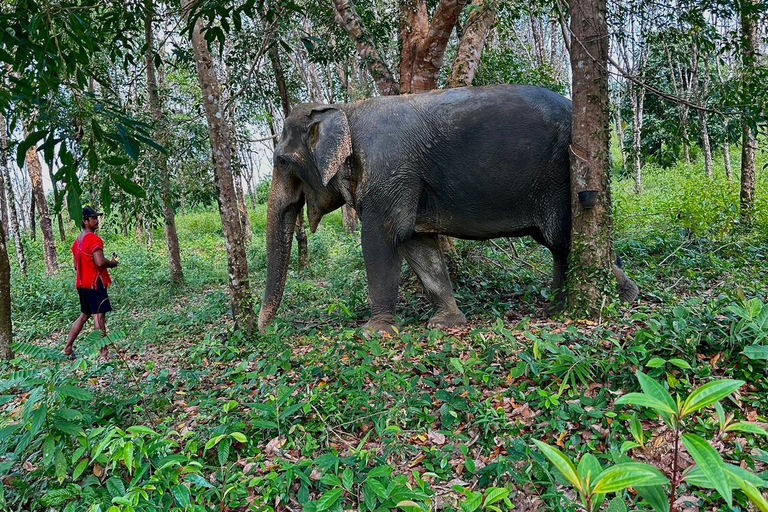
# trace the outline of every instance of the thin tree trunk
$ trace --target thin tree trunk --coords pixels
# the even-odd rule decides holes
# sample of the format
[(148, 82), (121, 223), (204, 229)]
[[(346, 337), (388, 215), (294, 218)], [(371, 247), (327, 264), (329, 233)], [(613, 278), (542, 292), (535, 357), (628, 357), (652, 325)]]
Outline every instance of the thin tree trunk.
[(36, 201), (34, 193), (30, 193), (30, 207), (29, 212), (30, 224), (31, 236), (33, 241), (36, 241), (37, 228), (36, 219), (36, 212), (35, 214), (36, 206)]
[(621, 167), (624, 174), (628, 173), (626, 151), (624, 145), (624, 140), (625, 136), (622, 116), (621, 115), (621, 107), (622, 101), (619, 93), (616, 100), (617, 110), (615, 118), (616, 124), (616, 131), (619, 141), (619, 146), (621, 162)]
[(11, 315), (11, 278), (10, 265), (7, 251), (6, 236), (4, 225), (0, 224), (0, 357), (8, 360), (14, 357), (13, 351), (11, 345), (13, 338)]
[[(754, 200), (756, 177), (756, 157), (758, 145), (756, 137), (750, 125), (751, 118), (744, 114), (742, 121), (742, 149), (740, 195), (740, 217), (743, 222), (747, 223), (751, 222)], [(741, 4), (741, 22), (743, 49), (743, 59), (742, 82), (747, 86), (754, 83), (755, 72), (758, 62), (758, 48), (757, 25), (755, 6), (759, 0), (744, 0)]]
[[(292, 107), (290, 97), (286, 83), (280, 58), (278, 48), (275, 46), (269, 50), (269, 55), (275, 76), (281, 102), (282, 111), (285, 119), (289, 115)], [(305, 226), (305, 221), (304, 208), (302, 207), (298, 213), (294, 229), (295, 237), (297, 242), (298, 262), (299, 270), (306, 268), (308, 264), (308, 243)], [(277, 140), (274, 136), (276, 132), (273, 127), (273, 144), (277, 145)]]
[[(173, 205), (173, 200), (166, 155), (158, 153), (158, 176), (160, 180), (163, 208), (164, 228), (169, 260), (170, 279), (172, 286), (178, 286), (183, 284), (184, 280), (180, 251), (180, 246), (175, 221), (175, 213)], [(146, 11), (145, 18), (145, 36), (146, 46), (145, 61), (149, 102), (151, 113), (157, 131), (161, 139), (165, 139), (165, 131), (162, 125), (164, 116), (159, 91), (159, 86), (155, 71), (156, 71), (153, 47), (154, 47), (154, 37), (152, 24), (154, 11), (152, 0), (145, 0)]]
[[(2, 211), (0, 217), (0, 222), (4, 226), (6, 226), (5, 236), (6, 236), (5, 242), (7, 246), (10, 242), (9, 221), (8, 212), (7, 189), (5, 182), (5, 174), (4, 170), (0, 174), (0, 208)], [(4, 160), (0, 162), (0, 166), (6, 167), (6, 160), (4, 148), (0, 147), (0, 159)]]
[(47, 203), (43, 189), (42, 174), (42, 168), (37, 153), (37, 149), (34, 145), (26, 153), (26, 162), (32, 187), (32, 192), (40, 218), (40, 227), (44, 245), (45, 261), (48, 275), (53, 275), (57, 273), (59, 269), (52, 224), (48, 209)]
[[(585, 314), (593, 318), (599, 316), (606, 299), (605, 294), (611, 287), (611, 270), (613, 262), (611, 200), (608, 160), (609, 154), (609, 106), (607, 74), (608, 40), (605, 0), (571, 0), (571, 31), (573, 38), (570, 57), (572, 72), (573, 121), (571, 157), (572, 173), (572, 207), (573, 223), (569, 267), (568, 306), (576, 314)], [(594, 190), (598, 193), (596, 206), (586, 209), (579, 202), (577, 193), (584, 190)]]
[[(699, 84), (700, 80), (700, 52), (697, 45), (694, 45), (693, 53), (692, 82), (693, 93), (697, 104), (701, 105), (708, 92), (708, 70), (705, 70), (705, 74), (702, 85)], [(713, 179), (714, 175), (710, 141), (708, 132), (707, 119), (707, 115), (705, 111), (701, 109), (697, 109), (697, 116), (699, 120), (702, 149), (704, 156), (706, 174), (709, 179)]]
[(725, 131), (723, 143), (723, 150), (724, 166), (727, 179), (730, 183), (733, 179), (733, 175), (731, 159), (730, 154), (729, 128), (727, 119), (725, 122)]
[[(215, 72), (213, 60), (203, 33), (202, 21), (198, 19), (195, 23), (192, 33), (192, 40), (199, 82), (202, 93), (209, 129), (215, 172), (215, 181), (218, 191), (220, 212), (227, 251), (230, 290), (232, 294), (235, 324), (250, 336), (254, 328), (254, 315), (249, 280), (247, 260), (233, 180), (229, 135), (225, 122), (219, 82)], [(192, 0), (183, 0), (183, 7), (187, 15), (187, 19), (191, 19)]]
[(546, 60), (546, 56), (542, 24), (540, 19), (538, 13), (532, 10), (530, 16), (530, 20), (532, 32), (532, 36), (534, 43), (534, 47), (538, 65), (540, 68), (543, 67)]
[(60, 240), (62, 243), (66, 242), (66, 236), (64, 224), (63, 219), (63, 205), (60, 204), (62, 192), (58, 189), (54, 175), (53, 169), (48, 166), (49, 178), (52, 184), (54, 196), (55, 203), (59, 205), (59, 209), (56, 215), (60, 238)]
[(642, 176), (643, 166), (641, 156), (641, 141), (643, 121), (645, 91), (641, 88), (637, 89), (632, 85), (631, 97), (633, 116), (633, 168), (635, 176), (635, 192), (638, 194), (642, 193)]

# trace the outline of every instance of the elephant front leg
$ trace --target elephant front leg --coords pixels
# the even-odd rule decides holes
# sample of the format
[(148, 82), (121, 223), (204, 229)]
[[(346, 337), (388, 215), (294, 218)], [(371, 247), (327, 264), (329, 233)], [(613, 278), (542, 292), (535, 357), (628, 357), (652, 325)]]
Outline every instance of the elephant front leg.
[(362, 328), (365, 332), (394, 334), (398, 326), (394, 317), (396, 308), (398, 288), (401, 269), (401, 258), (397, 249), (388, 236), (379, 227), (369, 228), (363, 223), (361, 239), (369, 289), (369, 298), (372, 315), (370, 320), (364, 324)]
[(435, 314), (428, 320), (428, 328), (451, 327), (467, 323), (465, 315), (457, 307), (450, 280), (439, 244), (437, 235), (415, 235), (414, 237), (402, 243), (400, 247), (402, 253), (419, 278), (429, 298), (436, 310)]

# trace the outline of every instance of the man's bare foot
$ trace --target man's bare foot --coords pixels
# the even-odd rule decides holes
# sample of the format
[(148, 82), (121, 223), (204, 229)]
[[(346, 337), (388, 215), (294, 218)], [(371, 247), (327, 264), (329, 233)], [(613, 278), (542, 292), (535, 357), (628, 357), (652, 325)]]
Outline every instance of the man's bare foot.
[(106, 347), (101, 349), (99, 357), (99, 361), (105, 363), (110, 361), (109, 353), (107, 348)]

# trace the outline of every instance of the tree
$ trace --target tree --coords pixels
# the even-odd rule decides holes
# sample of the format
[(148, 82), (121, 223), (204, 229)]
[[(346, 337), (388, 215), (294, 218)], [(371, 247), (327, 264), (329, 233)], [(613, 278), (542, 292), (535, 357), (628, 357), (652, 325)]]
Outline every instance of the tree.
[[(595, 317), (600, 314), (606, 294), (612, 286), (611, 271), (613, 261), (611, 199), (609, 172), (609, 105), (607, 76), (608, 36), (605, 0), (571, 0), (570, 7), (571, 51), (573, 115), (571, 156), (572, 218), (572, 235), (569, 265), (568, 307), (575, 313)], [(582, 196), (586, 194), (596, 196), (593, 206)]]
[[(176, 286), (183, 284), (184, 280), (179, 244), (175, 221), (175, 213), (173, 205), (173, 199), (168, 172), (167, 158), (165, 153), (161, 153), (159, 157), (158, 172), (161, 188), (165, 232), (168, 251), (171, 285)], [(155, 70), (155, 60), (153, 26), (152, 27), (154, 10), (152, 0), (145, 0), (145, 38), (146, 44), (145, 61), (147, 80), (147, 89), (151, 114), (156, 127), (164, 135), (165, 127), (161, 128), (164, 117)]]
[(229, 285), (233, 302), (233, 310), (236, 326), (243, 329), (249, 337), (253, 331), (254, 319), (247, 260), (232, 171), (231, 146), (229, 142), (229, 132), (224, 115), (218, 78), (215, 72), (213, 59), (206, 41), (202, 22), (196, 14), (193, 0), (183, 0), (183, 8), (192, 27), (192, 42), (196, 67), (208, 124), (210, 141), (213, 157), (215, 182), (219, 198), (219, 207), (227, 251)]
[(4, 226), (0, 224), (0, 357), (11, 360), (14, 356), (11, 346), (12, 340), (11, 305), (11, 278), (9, 258), (8, 259), (5, 231)]
[(8, 163), (8, 149), (9, 141), (6, 122), (4, 117), (0, 114), (0, 171), (2, 175), (5, 190), (9, 216), (9, 221), (11, 233), (6, 233), (7, 236), (13, 235), (19, 266), (22, 274), (26, 275), (27, 271), (27, 265), (22, 242), (16, 205), (16, 200), (10, 174)]
[(52, 275), (57, 273), (59, 269), (52, 224), (43, 188), (42, 177), (42, 167), (37, 152), (37, 147), (33, 145), (26, 152), (26, 163), (31, 183), (33, 196), (40, 218), (40, 227), (43, 239), (46, 268), (48, 274)]
[[(757, 150), (756, 127), (748, 111), (742, 118), (742, 149), (740, 199), (740, 217), (742, 221), (749, 222), (751, 218), (754, 200), (756, 176), (756, 158)], [(747, 89), (754, 89), (756, 85), (754, 79), (758, 62), (757, 9), (759, 0), (742, 0), (739, 4), (740, 8), (742, 48), (742, 77), (743, 83)]]

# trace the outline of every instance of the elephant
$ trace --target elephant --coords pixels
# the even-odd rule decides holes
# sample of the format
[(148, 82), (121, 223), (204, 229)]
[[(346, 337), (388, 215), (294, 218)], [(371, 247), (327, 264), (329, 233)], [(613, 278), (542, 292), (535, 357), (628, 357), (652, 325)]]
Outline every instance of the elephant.
[(553, 262), (553, 286), (557, 301), (563, 301), (571, 230), (570, 146), (572, 109), (570, 99), (536, 86), (502, 85), (439, 90), (422, 94), (378, 97), (345, 104), (300, 104), (287, 116), (275, 151), (267, 217), (267, 282), (258, 321), (261, 332), (273, 321), (283, 295), (289, 263), (294, 222), (305, 203), (312, 233), (324, 215), (347, 204), (355, 208), (361, 221), (361, 240), (368, 285), (371, 317), (363, 327), (365, 331), (392, 332), (396, 327), (395, 312), (403, 257), (420, 279), (435, 310), (428, 327), (453, 327), (467, 322), (457, 305), (437, 235), (476, 240), (529, 235), (552, 252)]

